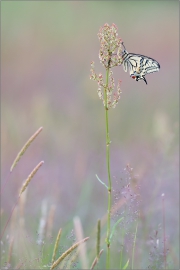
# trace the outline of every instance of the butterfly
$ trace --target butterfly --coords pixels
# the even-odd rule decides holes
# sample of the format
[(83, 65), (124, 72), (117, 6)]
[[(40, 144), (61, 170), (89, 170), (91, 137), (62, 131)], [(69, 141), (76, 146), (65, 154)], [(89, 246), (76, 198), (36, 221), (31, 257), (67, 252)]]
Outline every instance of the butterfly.
[(128, 53), (122, 41), (122, 44), (124, 48), (124, 50), (122, 54), (123, 64), (124, 71), (127, 72), (128, 67), (129, 68), (130, 74), (131, 77), (137, 81), (142, 80), (147, 84), (145, 77), (147, 74), (159, 71), (160, 67), (160, 65), (157, 61), (152, 58), (143, 55), (131, 53)]

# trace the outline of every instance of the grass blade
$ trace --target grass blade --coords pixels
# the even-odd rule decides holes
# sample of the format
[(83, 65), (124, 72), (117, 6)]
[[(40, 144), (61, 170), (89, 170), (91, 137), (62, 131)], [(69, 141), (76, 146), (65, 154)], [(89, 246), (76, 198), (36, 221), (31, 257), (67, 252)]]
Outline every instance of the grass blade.
[(122, 269), (127, 269), (127, 268), (129, 264), (129, 258), (128, 260)]
[(100, 183), (106, 187), (108, 190), (108, 186), (102, 181), (100, 179), (97, 174), (96, 177)]
[(113, 225), (111, 234), (110, 235), (110, 241), (114, 233), (116, 227), (120, 222), (123, 218), (122, 216), (117, 222)]

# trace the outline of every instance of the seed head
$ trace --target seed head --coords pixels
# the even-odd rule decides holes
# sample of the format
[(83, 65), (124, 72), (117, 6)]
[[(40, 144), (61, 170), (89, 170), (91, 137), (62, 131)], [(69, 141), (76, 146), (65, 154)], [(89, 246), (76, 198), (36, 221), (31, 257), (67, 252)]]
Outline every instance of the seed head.
[[(98, 85), (98, 90), (97, 90), (99, 98), (103, 101), (103, 103), (106, 108), (106, 109), (115, 108), (120, 98), (121, 91), (120, 86), (120, 81), (121, 83), (120, 79), (117, 86), (117, 90), (113, 95), (113, 92), (115, 88), (115, 83), (112, 70), (112, 66), (113, 67), (121, 65), (123, 61), (122, 56), (122, 46), (121, 48), (122, 41), (118, 36), (117, 30), (118, 30), (116, 25), (112, 23), (112, 27), (107, 24), (106, 24), (104, 26), (100, 28), (98, 35), (98, 36), (100, 43), (99, 58), (101, 63), (102, 63), (106, 70), (108, 75), (108, 84), (104, 82), (103, 75), (100, 73), (98, 76), (95, 72), (94, 67), (94, 63), (92, 60), (91, 65), (91, 72), (90, 79), (97, 81)], [(104, 91), (106, 95), (107, 99), (106, 101), (104, 100), (104, 96), (103, 91)]]
[(110, 25), (106, 23), (103, 27), (101, 27), (99, 31), (98, 36), (100, 43), (99, 57), (100, 61), (105, 67), (106, 68), (111, 68), (115, 66), (121, 65), (123, 61), (121, 54), (122, 54), (122, 49), (121, 45), (122, 41), (118, 36), (117, 30), (118, 30), (117, 26), (114, 24), (113, 23), (111, 27)]

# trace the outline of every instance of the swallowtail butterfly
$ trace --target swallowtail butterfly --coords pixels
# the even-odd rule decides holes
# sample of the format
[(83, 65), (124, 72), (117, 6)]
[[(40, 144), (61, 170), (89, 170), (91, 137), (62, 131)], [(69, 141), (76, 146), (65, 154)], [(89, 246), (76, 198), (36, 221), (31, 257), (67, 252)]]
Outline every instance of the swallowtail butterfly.
[(129, 68), (130, 74), (131, 77), (137, 81), (142, 80), (147, 84), (147, 82), (145, 78), (145, 75), (151, 73), (159, 71), (160, 67), (160, 65), (157, 61), (152, 58), (142, 55), (138, 54), (130, 53), (127, 52), (123, 43), (122, 43), (124, 50), (122, 54), (123, 62), (123, 67), (125, 72), (127, 72), (128, 67)]

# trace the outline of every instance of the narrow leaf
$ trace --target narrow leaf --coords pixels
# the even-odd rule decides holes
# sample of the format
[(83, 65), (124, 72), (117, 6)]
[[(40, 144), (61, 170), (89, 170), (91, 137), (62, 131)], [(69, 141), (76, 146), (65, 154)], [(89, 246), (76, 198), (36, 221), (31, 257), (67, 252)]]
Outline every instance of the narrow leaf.
[(108, 187), (104, 182), (100, 180), (100, 179), (96, 174), (96, 177), (100, 183), (106, 187), (108, 190)]
[(127, 268), (129, 264), (129, 258), (128, 260), (122, 269), (127, 269)]
[(120, 224), (120, 222), (123, 218), (122, 216), (113, 226), (112, 231), (110, 237), (110, 241), (114, 233), (115, 229), (118, 224), (119, 222)]

